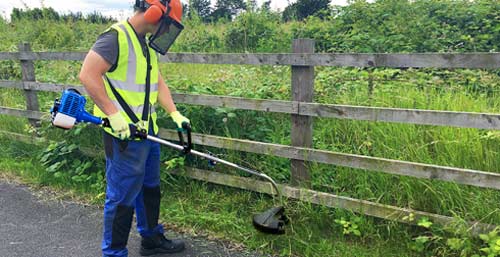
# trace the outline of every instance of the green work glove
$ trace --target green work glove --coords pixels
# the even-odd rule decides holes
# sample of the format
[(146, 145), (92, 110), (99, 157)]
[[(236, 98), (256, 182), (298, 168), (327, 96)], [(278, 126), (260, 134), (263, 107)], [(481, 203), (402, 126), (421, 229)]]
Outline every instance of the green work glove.
[(147, 125), (148, 121), (144, 121), (142, 120), (138, 122), (134, 125), (136, 126), (138, 131), (146, 131), (147, 133)]
[(185, 117), (177, 111), (173, 111), (175, 112), (170, 113), (170, 115), (173, 121), (177, 124), (178, 130), (182, 130), (183, 129), (182, 124), (185, 122), (190, 123), (190, 120)]
[(121, 114), (122, 113), (118, 112), (109, 116), (108, 117), (108, 118), (112, 131), (115, 132), (120, 139), (123, 140), (129, 139), (130, 135), (130, 130), (129, 125), (125, 119)]

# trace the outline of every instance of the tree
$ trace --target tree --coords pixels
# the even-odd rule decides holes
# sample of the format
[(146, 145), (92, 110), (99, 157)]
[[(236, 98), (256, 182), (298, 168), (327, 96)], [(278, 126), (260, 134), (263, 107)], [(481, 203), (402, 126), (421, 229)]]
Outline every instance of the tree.
[(246, 10), (248, 11), (255, 12), (257, 9), (257, 1), (255, 0), (246, 0)]
[(262, 4), (261, 9), (261, 11), (268, 13), (271, 11), (271, 0), (267, 0), (269, 1), (266, 1)]
[(298, 4), (294, 3), (285, 8), (282, 14), (283, 20), (286, 21), (297, 20), (297, 5)]
[(232, 17), (238, 13), (239, 11), (244, 10), (246, 9), (246, 5), (244, 1), (242, 0), (217, 0), (214, 11), (213, 10), (212, 17), (215, 21), (216, 20), (223, 18), (230, 20), (232, 20)]
[(191, 16), (195, 11), (199, 17), (205, 22), (209, 21), (211, 13), (210, 0), (190, 0), (189, 3), (189, 16)]
[(290, 5), (286, 7), (283, 13), (283, 18), (285, 21), (292, 20), (303, 20), (308, 17), (316, 14), (320, 11), (324, 10), (328, 10), (329, 6), (330, 0), (298, 0), (297, 2)]

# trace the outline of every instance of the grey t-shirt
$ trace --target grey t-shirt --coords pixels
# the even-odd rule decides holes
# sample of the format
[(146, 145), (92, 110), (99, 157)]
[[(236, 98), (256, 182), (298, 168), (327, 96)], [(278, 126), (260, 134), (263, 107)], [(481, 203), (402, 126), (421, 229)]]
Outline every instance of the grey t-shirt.
[[(117, 61), (119, 53), (118, 36), (118, 31), (112, 29), (100, 35), (97, 40), (93, 45), (92, 50), (94, 51), (106, 60), (110, 64), (112, 65), (109, 71), (110, 73), (116, 69)], [(144, 55), (147, 48), (146, 38), (137, 35), (136, 33), (138, 39), (141, 44)]]

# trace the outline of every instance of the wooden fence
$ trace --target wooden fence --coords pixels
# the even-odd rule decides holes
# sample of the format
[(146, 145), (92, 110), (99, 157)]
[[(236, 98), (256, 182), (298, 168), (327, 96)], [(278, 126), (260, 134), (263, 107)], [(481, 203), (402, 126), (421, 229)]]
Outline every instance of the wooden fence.
[[(296, 39), (292, 45), (293, 53), (283, 54), (214, 54), (170, 53), (160, 59), (161, 62), (178, 63), (256, 65), (284, 65), (291, 66), (292, 80), (292, 97), (291, 101), (252, 99), (224, 96), (200, 95), (173, 93), (173, 99), (177, 103), (290, 114), (292, 125), (290, 146), (199, 134), (193, 134), (194, 144), (275, 156), (291, 159), (291, 185), (279, 185), (285, 196), (292, 198), (333, 207), (341, 208), (376, 217), (409, 223), (413, 223), (421, 217), (428, 217), (436, 223), (446, 225), (454, 220), (450, 217), (320, 192), (307, 189), (310, 184), (310, 177), (306, 162), (310, 161), (360, 169), (370, 172), (380, 172), (426, 179), (446, 181), (485, 188), (500, 189), (500, 173), (434, 165), (312, 149), (313, 117), (400, 123), (496, 130), (500, 130), (500, 114), (372, 107), (313, 103), (314, 79), (314, 66), (418, 68), (475, 68), (492, 69), (500, 68), (500, 53), (444, 54), (314, 54), (314, 41), (307, 39)], [(18, 52), (0, 52), (0, 60), (17, 60), (21, 62), (23, 77), (22, 81), (0, 81), (0, 87), (22, 89), (26, 97), (26, 110), (4, 107), (0, 107), (0, 114), (9, 115), (28, 118), (31, 123), (48, 118), (48, 114), (39, 110), (37, 91), (46, 91), (59, 92), (68, 87), (77, 88), (85, 93), (83, 87), (75, 85), (63, 85), (36, 81), (33, 62), (40, 60), (82, 61), (87, 53), (81, 52), (31, 52), (29, 44), (21, 44)], [(271, 194), (270, 183), (190, 168), (185, 175), (204, 181)], [(472, 232), (476, 233), (492, 229), (494, 225), (475, 222), (470, 222)], [(169, 139), (177, 139), (176, 131), (160, 130), (160, 136)], [(24, 137), (6, 132), (2, 132), (20, 138)], [(408, 219), (409, 215), (414, 215), (414, 220)], [(30, 140), (35, 143), (41, 140)]]

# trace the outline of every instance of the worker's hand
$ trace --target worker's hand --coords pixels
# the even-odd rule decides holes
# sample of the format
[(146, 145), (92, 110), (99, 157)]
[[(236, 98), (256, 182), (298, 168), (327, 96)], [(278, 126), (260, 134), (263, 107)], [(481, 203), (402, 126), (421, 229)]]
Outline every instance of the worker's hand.
[(118, 137), (122, 140), (125, 140), (130, 138), (130, 129), (128, 124), (124, 117), (122, 116), (120, 112), (118, 112), (109, 116), (108, 117), (108, 118), (112, 131), (116, 133)]
[(175, 112), (170, 113), (170, 115), (173, 121), (177, 124), (178, 130), (183, 130), (182, 124), (185, 122), (190, 123), (190, 120), (185, 117), (177, 111), (173, 111)]
[(147, 131), (147, 125), (148, 121), (144, 121), (142, 120), (138, 122), (135, 125), (138, 131)]

